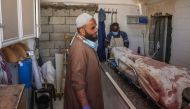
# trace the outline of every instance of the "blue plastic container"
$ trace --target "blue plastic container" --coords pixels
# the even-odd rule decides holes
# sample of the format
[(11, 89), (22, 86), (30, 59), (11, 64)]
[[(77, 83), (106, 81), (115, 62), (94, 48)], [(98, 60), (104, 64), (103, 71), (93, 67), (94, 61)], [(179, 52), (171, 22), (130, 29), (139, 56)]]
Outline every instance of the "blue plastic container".
[(140, 16), (139, 19), (139, 23), (144, 24), (148, 24), (148, 17), (146, 16)]
[(32, 59), (26, 59), (24, 60), (19, 62), (18, 73), (19, 71), (19, 83), (21, 84), (25, 84), (26, 89), (27, 88), (31, 88), (32, 86)]

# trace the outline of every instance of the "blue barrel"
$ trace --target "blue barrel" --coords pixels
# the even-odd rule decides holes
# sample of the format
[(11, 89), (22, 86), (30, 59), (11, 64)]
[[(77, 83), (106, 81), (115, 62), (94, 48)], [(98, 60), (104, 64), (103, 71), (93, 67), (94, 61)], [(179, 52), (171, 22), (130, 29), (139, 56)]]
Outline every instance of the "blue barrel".
[(26, 59), (24, 60), (19, 62), (18, 73), (19, 71), (19, 83), (21, 84), (25, 84), (26, 89), (27, 88), (31, 88), (32, 86), (32, 59)]

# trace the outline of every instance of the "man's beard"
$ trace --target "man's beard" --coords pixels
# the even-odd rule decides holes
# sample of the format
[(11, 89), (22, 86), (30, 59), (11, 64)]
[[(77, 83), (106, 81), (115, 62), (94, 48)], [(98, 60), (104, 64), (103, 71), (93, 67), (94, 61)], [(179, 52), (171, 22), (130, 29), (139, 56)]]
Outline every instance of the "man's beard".
[(93, 35), (88, 33), (87, 31), (85, 37), (85, 38), (94, 42), (98, 41), (97, 40), (97, 35)]

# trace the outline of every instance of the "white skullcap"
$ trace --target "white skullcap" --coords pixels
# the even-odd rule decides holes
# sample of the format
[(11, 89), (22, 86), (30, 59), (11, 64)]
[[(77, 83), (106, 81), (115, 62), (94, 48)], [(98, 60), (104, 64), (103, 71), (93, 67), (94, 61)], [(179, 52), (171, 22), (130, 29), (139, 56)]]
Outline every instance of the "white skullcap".
[(76, 24), (77, 28), (79, 28), (83, 26), (89, 21), (93, 18), (92, 16), (86, 13), (82, 13), (84, 14), (80, 14), (76, 19)]

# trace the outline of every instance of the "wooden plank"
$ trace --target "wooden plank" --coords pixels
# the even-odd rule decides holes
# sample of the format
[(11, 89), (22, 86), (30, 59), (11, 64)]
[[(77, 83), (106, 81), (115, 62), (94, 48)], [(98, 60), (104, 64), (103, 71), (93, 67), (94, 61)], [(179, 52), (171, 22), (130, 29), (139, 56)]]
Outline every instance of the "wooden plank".
[(27, 109), (26, 104), (27, 100), (26, 102), (26, 93), (24, 93), (26, 89), (25, 90), (23, 85), (23, 89), (21, 91), (18, 102), (17, 103), (17, 109)]
[(24, 88), (24, 85), (0, 85), (0, 109), (17, 109), (19, 104), (20, 99), (21, 99)]

